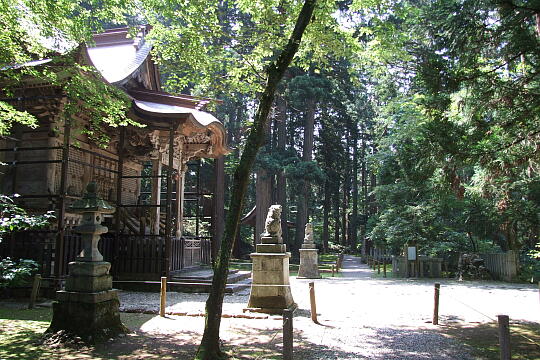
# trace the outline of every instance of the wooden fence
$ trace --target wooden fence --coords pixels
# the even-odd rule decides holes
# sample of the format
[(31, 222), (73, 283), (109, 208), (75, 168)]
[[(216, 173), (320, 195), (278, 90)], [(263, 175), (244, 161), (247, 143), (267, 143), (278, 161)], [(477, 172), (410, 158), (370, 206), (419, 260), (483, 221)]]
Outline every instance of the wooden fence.
[[(116, 280), (154, 280), (162, 276), (165, 247), (165, 237), (156, 235), (130, 235), (122, 234), (117, 237), (112, 233), (102, 234), (98, 247), (105, 260), (112, 263), (111, 271)], [(28, 231), (15, 233), (0, 243), (0, 258), (10, 257), (14, 259), (30, 259), (36, 261), (40, 267), (39, 271), (43, 277), (52, 277), (54, 273), (56, 231)], [(211, 264), (211, 240), (206, 238), (172, 238), (171, 271), (178, 270), (203, 264)], [(64, 237), (64, 259), (61, 274), (66, 276), (68, 272), (67, 264), (75, 259), (82, 249), (80, 235), (66, 230)]]
[(518, 274), (519, 266), (519, 258), (517, 253), (513, 251), (509, 251), (504, 253), (482, 253), (478, 255), (484, 260), (485, 266), (496, 279), (507, 281), (512, 281), (516, 279)]

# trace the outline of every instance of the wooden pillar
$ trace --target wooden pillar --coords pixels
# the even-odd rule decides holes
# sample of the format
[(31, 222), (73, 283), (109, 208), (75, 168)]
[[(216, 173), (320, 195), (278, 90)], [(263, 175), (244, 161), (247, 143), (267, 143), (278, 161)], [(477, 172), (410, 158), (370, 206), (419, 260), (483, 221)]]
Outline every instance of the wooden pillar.
[(186, 165), (181, 162), (178, 169), (178, 178), (176, 182), (176, 197), (177, 197), (175, 213), (176, 213), (175, 226), (175, 237), (180, 238), (183, 233), (183, 217), (184, 199), (185, 177), (187, 168)]
[(117, 171), (116, 184), (116, 200), (115, 223), (115, 232), (114, 236), (115, 242), (113, 249), (114, 254), (111, 262), (113, 266), (111, 268), (114, 274), (118, 274), (118, 268), (117, 264), (118, 256), (121, 219), (123, 212), (122, 204), (123, 180), (124, 154), (125, 132), (125, 128), (123, 125), (120, 129), (119, 141), (117, 149), (118, 157)]
[(64, 126), (64, 134), (62, 156), (61, 170), (60, 183), (57, 212), (58, 214), (57, 237), (55, 247), (55, 268), (54, 272), (56, 279), (63, 275), (64, 261), (64, 243), (65, 221), (66, 194), (67, 184), (68, 167), (70, 147), (70, 132), (71, 130), (69, 121), (67, 119)]
[[(50, 135), (47, 140), (47, 145), (50, 149), (47, 152), (47, 160), (51, 162), (46, 168), (46, 178), (47, 183), (46, 187), (48, 192), (51, 194), (55, 194), (55, 180), (57, 175), (56, 170), (56, 164), (52, 163), (52, 161), (57, 161), (57, 153), (56, 155), (58, 145), (56, 137)], [(52, 133), (52, 124), (51, 126), (51, 135)]]
[(198, 159), (196, 165), (196, 202), (195, 213), (196, 211), (195, 218), (195, 234), (198, 239), (200, 235), (199, 233), (200, 231), (200, 215), (201, 217), (200, 211), (201, 201), (202, 195), (200, 177), (201, 167), (201, 161), (202, 160)]
[(18, 148), (21, 146), (23, 133), (21, 128), (17, 126), (15, 133), (15, 139), (13, 153), (13, 159), (12, 157), (13, 164), (11, 170), (11, 195), (15, 194), (17, 193), (18, 171), (18, 166), (17, 164), (20, 159), (19, 152)]
[(152, 160), (152, 191), (151, 195), (152, 199), (152, 205), (156, 205), (152, 209), (154, 221), (152, 225), (152, 233), (159, 236), (160, 224), (160, 213), (161, 193), (161, 186), (162, 164), (162, 153), (160, 152), (157, 158)]
[(169, 133), (168, 160), (167, 182), (166, 205), (166, 214), (165, 237), (165, 248), (164, 271), (164, 275), (168, 278), (170, 274), (172, 249), (172, 240), (171, 242), (172, 233), (172, 170), (174, 166), (174, 149), (175, 127), (175, 123), (171, 122)]
[(216, 259), (221, 243), (224, 231), (224, 221), (225, 213), (224, 209), (225, 203), (225, 184), (224, 161), (224, 156), (214, 159), (214, 176), (215, 182), (214, 186), (213, 207), (213, 219), (212, 223), (213, 227), (212, 242), (211, 253), (212, 251), (212, 259)]

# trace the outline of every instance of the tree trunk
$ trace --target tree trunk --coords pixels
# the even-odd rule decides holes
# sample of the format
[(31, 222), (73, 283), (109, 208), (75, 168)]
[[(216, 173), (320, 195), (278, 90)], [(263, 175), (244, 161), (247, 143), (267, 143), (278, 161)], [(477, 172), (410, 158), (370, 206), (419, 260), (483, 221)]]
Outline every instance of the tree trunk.
[(329, 181), (327, 178), (324, 185), (324, 190), (325, 198), (324, 196), (323, 215), (323, 233), (322, 238), (323, 248), (323, 252), (326, 253), (328, 252), (329, 230), (329, 216), (331, 204), (330, 198), (331, 196), (331, 191)]
[[(310, 184), (308, 180), (304, 178), (298, 197), (295, 240), (296, 249), (300, 248), (304, 238), (304, 234), (305, 226), (308, 220), (308, 211), (310, 192)], [(315, 108), (315, 98), (310, 98), (306, 100), (306, 111), (304, 129), (303, 158), (301, 159), (305, 162), (312, 161), (312, 157), (314, 141), (314, 130)]]
[(256, 189), (255, 193), (256, 199), (256, 222), (255, 231), (254, 246), (260, 242), (260, 234), (264, 232), (265, 221), (266, 219), (266, 215), (271, 204), (271, 192), (272, 190), (271, 185), (270, 176), (266, 170), (262, 168), (258, 168), (256, 175)]
[(341, 230), (341, 234), (342, 238), (340, 243), (344, 246), (347, 246), (348, 242), (347, 235), (347, 220), (348, 198), (348, 186), (345, 185), (349, 182), (345, 175), (343, 184), (342, 193), (342, 198), (341, 225), (342, 229)]
[(337, 181), (335, 187), (336, 185), (334, 196), (334, 224), (335, 222), (334, 228), (335, 232), (334, 233), (334, 242), (336, 245), (340, 243), (340, 210), (339, 201), (340, 203), (339, 190), (340, 186), (339, 181)]
[(540, 13), (536, 13), (535, 16), (535, 22), (537, 35), (540, 37)]
[(345, 167), (343, 179), (343, 197), (342, 208), (343, 206), (342, 215), (342, 239), (341, 244), (345, 246), (349, 245), (348, 232), (348, 209), (349, 205), (350, 177), (350, 158), (349, 153), (350, 149), (349, 142), (349, 136), (347, 136), (347, 144), (345, 150)]
[(264, 132), (273, 101), (276, 88), (297, 51), (305, 29), (311, 20), (316, 0), (306, 0), (299, 14), (292, 34), (286, 46), (279, 55), (276, 60), (269, 65), (266, 71), (267, 82), (259, 100), (259, 104), (240, 161), (234, 171), (229, 209), (226, 219), (224, 237), (214, 269), (214, 274), (209, 296), (206, 305), (205, 327), (202, 339), (196, 355), (196, 359), (207, 360), (223, 359), (227, 356), (221, 351), (219, 337), (224, 293), (228, 274), (229, 262), (233, 243), (237, 233), (243, 205), (252, 167), (258, 151), (264, 140)]
[[(282, 206), (281, 220), (282, 232), (282, 236), (284, 243), (290, 247), (288, 236), (288, 217), (287, 194), (287, 185), (284, 171), (280, 171), (276, 176), (277, 180), (276, 188), (277, 198), (277, 203)], [(277, 110), (276, 117), (276, 126), (278, 135), (277, 142), (277, 148), (278, 152), (285, 152), (287, 139), (286, 126), (286, 107), (287, 105), (285, 100), (282, 96), (278, 96), (276, 100), (276, 106)]]
[[(368, 216), (368, 203), (367, 180), (366, 153), (366, 142), (365, 133), (362, 133), (362, 145), (361, 150), (362, 148), (361, 159), (361, 176), (362, 198), (362, 208), (364, 220), (368, 221), (367, 220)], [(362, 246), (362, 254), (365, 255), (367, 254), (366, 233), (366, 225), (364, 222), (362, 229), (363, 229)]]
[(353, 171), (352, 194), (352, 204), (353, 206), (351, 220), (351, 237), (350, 239), (353, 250), (357, 250), (356, 249), (358, 242), (358, 193), (359, 195), (358, 186), (358, 132), (356, 127), (353, 134)]

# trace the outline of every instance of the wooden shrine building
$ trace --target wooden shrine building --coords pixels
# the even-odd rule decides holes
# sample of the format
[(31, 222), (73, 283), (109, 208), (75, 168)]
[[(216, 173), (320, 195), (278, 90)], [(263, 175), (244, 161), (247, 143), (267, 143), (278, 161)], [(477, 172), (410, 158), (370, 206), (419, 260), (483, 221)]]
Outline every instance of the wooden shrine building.
[[(66, 95), (58, 86), (26, 78), (12, 96), (3, 95), (2, 100), (39, 118), (39, 128), (33, 129), (20, 125), (15, 126), (10, 136), (0, 139), (0, 190), (3, 194), (19, 194), (17, 201), (32, 214), (54, 209), (57, 221), (47, 229), (15, 233), (0, 243), (0, 257), (28, 258), (40, 263), (42, 276), (63, 277), (67, 272), (67, 265), (80, 252), (80, 237), (71, 230), (80, 222), (80, 215), (69, 212), (69, 205), (81, 197), (87, 182), (96, 181), (100, 196), (116, 206), (116, 213), (103, 220), (109, 229), (100, 242), (100, 249), (106, 261), (112, 262), (112, 273), (116, 280), (151, 280), (199, 264), (208, 264), (218, 247), (223, 227), (223, 156), (229, 152), (224, 126), (204, 108), (211, 100), (186, 95), (176, 96), (161, 91), (159, 71), (150, 54), (151, 44), (145, 41), (146, 27), (142, 27), (137, 37), (129, 38), (127, 28), (109, 30), (94, 37), (95, 46), (81, 48), (80, 61), (96, 68), (103, 81), (118, 87), (130, 97), (132, 103), (127, 117), (145, 126), (103, 127), (110, 139), (106, 149), (94, 143), (80, 130), (88, 120), (83, 110), (73, 117), (73, 122), (60, 120)], [(26, 64), (26, 66), (40, 66), (48, 60)], [(215, 160), (200, 162), (206, 157)]]

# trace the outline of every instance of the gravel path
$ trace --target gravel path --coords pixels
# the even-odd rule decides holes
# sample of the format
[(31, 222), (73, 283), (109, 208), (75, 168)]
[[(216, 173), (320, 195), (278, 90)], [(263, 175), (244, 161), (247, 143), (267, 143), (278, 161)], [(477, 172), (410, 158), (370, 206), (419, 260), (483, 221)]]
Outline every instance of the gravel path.
[[(373, 272), (356, 257), (345, 256), (341, 277), (314, 280), (320, 325), (311, 322), (308, 283), (313, 280), (291, 278), (293, 296), (299, 307), (294, 317), (295, 339), (295, 357), (301, 359), (472, 359), (467, 348), (444, 335), (442, 329), (448, 324), (455, 322), (475, 324), (489, 322), (499, 314), (508, 314), (512, 321), (531, 321), (540, 323), (540, 313), (538, 309), (538, 289), (534, 286), (493, 282), (459, 282), (452, 280), (436, 280), (441, 283), (440, 327), (433, 326), (431, 322), (433, 299), (433, 281), (373, 277)], [(222, 339), (239, 358), (252, 358), (267, 359), (281, 352), (281, 317), (270, 316), (264, 319), (223, 318), (222, 323)], [(165, 318), (155, 317), (141, 325), (139, 331), (149, 334), (174, 336), (180, 341), (191, 341), (197, 345), (204, 325), (204, 306), (207, 294), (168, 293), (168, 311), (190, 315)], [(122, 309), (157, 310), (159, 306), (159, 294), (147, 293), (121, 292)], [(240, 316), (250, 294), (248, 289), (243, 292), (225, 296), (223, 311), (225, 316)]]

